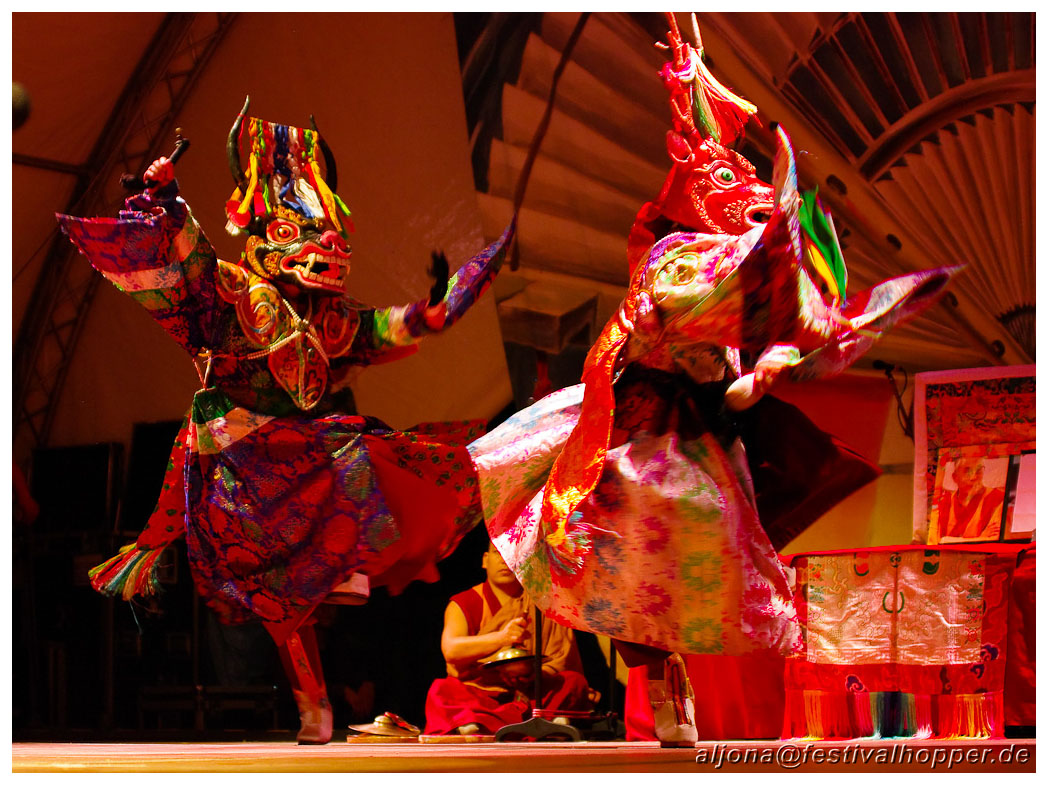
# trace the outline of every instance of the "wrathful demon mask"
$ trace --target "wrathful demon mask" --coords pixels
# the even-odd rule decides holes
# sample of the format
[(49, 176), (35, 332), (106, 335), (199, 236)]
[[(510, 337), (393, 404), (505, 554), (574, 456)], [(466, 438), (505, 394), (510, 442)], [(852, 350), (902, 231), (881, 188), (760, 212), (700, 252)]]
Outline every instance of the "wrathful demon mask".
[[(655, 240), (675, 231), (741, 235), (769, 221), (774, 209), (774, 189), (757, 177), (753, 165), (729, 146), (740, 140), (745, 124), (758, 108), (720, 83), (703, 63), (703, 47), (693, 13), (691, 17), (695, 47), (682, 38), (674, 13), (669, 13), (668, 44), (659, 44), (672, 54), (659, 73), (668, 92), (673, 125), (666, 138), (672, 166), (656, 199), (641, 206), (628, 238), (628, 256), (631, 273)], [(828, 300), (841, 303), (846, 297), (847, 272), (832, 219), (813, 191), (803, 194), (798, 216), (802, 230), (803, 260), (813, 280)]]
[[(343, 222), (351, 214), (336, 193), (337, 175), (333, 156), (315, 127), (306, 129), (246, 117), (250, 100), (246, 101), (230, 132), (227, 147), (230, 168), (237, 186), (227, 204), (227, 231), (234, 235), (247, 234), (247, 240), (241, 264), (265, 279), (317, 294), (341, 294), (350, 268), (350, 251)], [(247, 172), (241, 166), (240, 143), (245, 134), (250, 146)], [(329, 182), (325, 182), (317, 157), (318, 152), (323, 155)]]
[(694, 231), (740, 235), (767, 221), (772, 211), (774, 192), (771, 186), (757, 178), (754, 166), (743, 156), (711, 139), (704, 139), (692, 147), (680, 136), (670, 131), (667, 141), (674, 163), (661, 195), (661, 213), (670, 220)]
[(667, 132), (667, 149), (673, 163), (659, 195), (641, 208), (629, 237), (631, 269), (654, 240), (675, 229), (704, 233), (740, 235), (768, 221), (773, 208), (774, 192), (770, 185), (757, 178), (753, 164), (729, 147), (740, 137), (746, 120), (757, 111), (756, 107), (733, 93), (717, 81), (703, 63), (701, 40), (697, 49), (682, 39), (672, 14), (667, 14), (673, 24), (668, 36), (672, 59), (664, 64), (660, 74), (669, 96), (674, 128)]

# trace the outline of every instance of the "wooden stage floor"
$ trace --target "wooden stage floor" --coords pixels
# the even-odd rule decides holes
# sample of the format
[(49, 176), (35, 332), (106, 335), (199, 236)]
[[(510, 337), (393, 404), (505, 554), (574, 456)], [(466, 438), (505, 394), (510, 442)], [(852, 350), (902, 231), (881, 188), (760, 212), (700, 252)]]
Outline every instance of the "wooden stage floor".
[(808, 772), (1035, 772), (1035, 741), (1031, 739), (980, 741), (910, 740), (877, 740), (821, 742), (775, 741), (702, 742), (696, 749), (660, 749), (656, 743), (631, 742), (456, 744), (385, 743), (353, 744), (338, 741), (322, 746), (298, 746), (290, 742), (192, 743), (16, 743), (12, 745), (12, 769), (13, 773), (134, 772), (275, 772), (280, 773), (345, 772), (369, 773), (638, 772), (664, 773), (761, 772), (799, 771)]

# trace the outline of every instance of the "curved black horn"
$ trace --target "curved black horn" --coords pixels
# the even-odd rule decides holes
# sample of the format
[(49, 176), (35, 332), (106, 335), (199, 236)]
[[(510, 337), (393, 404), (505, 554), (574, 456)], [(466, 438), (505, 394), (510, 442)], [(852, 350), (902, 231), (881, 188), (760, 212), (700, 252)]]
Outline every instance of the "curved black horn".
[(227, 156), (230, 170), (237, 187), (243, 189), (246, 185), (247, 179), (241, 165), (240, 160), (239, 137), (243, 121), (248, 111), (250, 98), (246, 95), (244, 104), (229, 133), (227, 144)]
[(312, 128), (318, 135), (318, 141), (325, 160), (325, 179), (328, 186), (333, 193), (337, 193), (337, 169), (334, 156), (330, 148), (327, 143), (320, 134), (313, 115), (311, 113), (310, 117)]

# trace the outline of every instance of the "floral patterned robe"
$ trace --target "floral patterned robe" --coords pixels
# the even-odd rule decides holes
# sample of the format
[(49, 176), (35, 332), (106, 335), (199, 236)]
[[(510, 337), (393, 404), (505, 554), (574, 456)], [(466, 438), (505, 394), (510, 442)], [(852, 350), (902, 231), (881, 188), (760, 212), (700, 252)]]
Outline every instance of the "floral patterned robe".
[(842, 303), (827, 302), (804, 269), (795, 166), (788, 138), (781, 129), (776, 167), (776, 207), (769, 222), (741, 236), (679, 232), (658, 239), (634, 269), (624, 302), (588, 354), (581, 384), (555, 392), (519, 413), (468, 447), (478, 470), (484, 515), (492, 540), (535, 602), (551, 618), (564, 625), (670, 651), (735, 655), (759, 650), (794, 651), (801, 643), (788, 567), (781, 563), (759, 520), (744, 448), (725, 401), (730, 385), (743, 375), (742, 353), (754, 358), (752, 370), (804, 380), (842, 370), (865, 352), (885, 329), (929, 304), (957, 268), (919, 273), (888, 280)]

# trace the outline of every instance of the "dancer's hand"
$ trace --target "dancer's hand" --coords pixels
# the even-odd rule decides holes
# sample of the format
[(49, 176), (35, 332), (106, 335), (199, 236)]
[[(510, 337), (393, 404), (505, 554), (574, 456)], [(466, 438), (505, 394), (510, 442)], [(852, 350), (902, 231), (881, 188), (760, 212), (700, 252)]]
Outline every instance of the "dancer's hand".
[(779, 379), (787, 369), (797, 364), (801, 356), (796, 347), (788, 344), (778, 344), (766, 350), (757, 361), (754, 371), (741, 377), (731, 384), (725, 394), (725, 401), (728, 408), (733, 411), (741, 411), (755, 404)]
[(166, 157), (162, 156), (154, 161), (147, 169), (142, 178), (147, 182), (153, 181), (155, 184), (150, 186), (151, 189), (163, 187), (174, 180), (174, 164)]
[(433, 251), (431, 255), (432, 263), (428, 271), (434, 282), (431, 288), (428, 305), (432, 307), (441, 303), (447, 295), (449, 276), (449, 266), (448, 261), (443, 251)]

